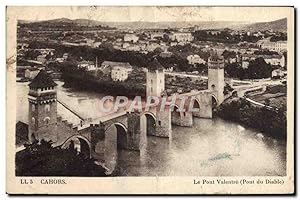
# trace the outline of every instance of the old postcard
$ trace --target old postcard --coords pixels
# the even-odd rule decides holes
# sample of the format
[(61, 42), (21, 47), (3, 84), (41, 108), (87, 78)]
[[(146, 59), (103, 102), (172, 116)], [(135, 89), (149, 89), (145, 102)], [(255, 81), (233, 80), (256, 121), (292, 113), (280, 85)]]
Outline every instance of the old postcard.
[(8, 6), (6, 15), (7, 39), (7, 100), (7, 189), (7, 194), (199, 194), (294, 194), (294, 7), (168, 7), (157, 6), (147, 7), (103, 7), (99, 6), (73, 7), (36, 7), (32, 6), (18, 7)]

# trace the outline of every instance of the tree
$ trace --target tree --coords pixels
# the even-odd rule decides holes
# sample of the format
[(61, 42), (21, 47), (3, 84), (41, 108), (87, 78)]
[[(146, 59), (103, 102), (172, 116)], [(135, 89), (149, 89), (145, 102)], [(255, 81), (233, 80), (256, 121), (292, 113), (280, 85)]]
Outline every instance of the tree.
[(105, 169), (95, 164), (93, 159), (87, 158), (82, 154), (77, 152), (74, 148), (62, 149), (59, 147), (52, 147), (52, 141), (47, 141), (41, 140), (41, 142), (36, 141), (31, 144), (25, 145), (26, 149), (16, 154), (16, 175), (19, 176), (105, 176)]
[(260, 57), (258, 59), (257, 57), (254, 61), (250, 61), (249, 64), (248, 68), (246, 70), (246, 74), (247, 78), (254, 79), (267, 78), (271, 77), (272, 69), (271, 65), (266, 63), (264, 59)]

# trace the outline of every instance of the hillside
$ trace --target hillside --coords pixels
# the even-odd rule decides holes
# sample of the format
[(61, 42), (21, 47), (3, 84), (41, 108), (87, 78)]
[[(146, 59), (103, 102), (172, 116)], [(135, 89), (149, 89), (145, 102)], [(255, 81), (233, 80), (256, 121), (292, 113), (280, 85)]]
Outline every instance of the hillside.
[(239, 29), (243, 29), (249, 31), (262, 31), (266, 30), (273, 29), (273, 31), (287, 32), (287, 18), (283, 18), (285, 19), (280, 19), (275, 21), (267, 22), (254, 23), (252, 24), (240, 27), (239, 28)]
[(111, 27), (115, 27), (121, 29), (152, 29), (157, 28), (155, 29), (176, 28), (182, 28), (198, 26), (201, 30), (208, 29), (220, 29), (229, 28), (235, 30), (260, 31), (271, 29), (275, 31), (281, 31), (285, 32), (287, 28), (287, 20), (286, 18), (274, 21), (268, 22), (251, 23), (247, 22), (242, 22), (220, 21), (192, 21), (162, 22), (145, 22), (141, 21), (129, 22), (102, 22), (94, 20), (86, 19), (73, 19), (75, 20), (64, 18), (42, 21), (33, 22), (20, 20), (19, 21), (20, 24), (26, 24), (42, 26), (57, 25), (55, 26), (64, 25), (87, 26), (91, 27), (96, 26)]

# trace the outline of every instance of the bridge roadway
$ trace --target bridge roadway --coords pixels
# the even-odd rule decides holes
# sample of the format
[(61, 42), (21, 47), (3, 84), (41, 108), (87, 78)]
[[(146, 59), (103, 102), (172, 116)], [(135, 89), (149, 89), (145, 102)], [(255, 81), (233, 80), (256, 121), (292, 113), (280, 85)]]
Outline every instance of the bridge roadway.
[(73, 109), (65, 103), (61, 101), (57, 98), (57, 102), (59, 103), (68, 110), (76, 116), (82, 120), (85, 121), (86, 118), (82, 116), (83, 115)]
[[(117, 118), (121, 116), (126, 115), (127, 112), (129, 112), (129, 109), (123, 110), (125, 109), (120, 110), (117, 112), (111, 113), (107, 115), (92, 119), (90, 118), (85, 118), (79, 113), (75, 111), (67, 105), (59, 100), (57, 101), (61, 104), (71, 112), (77, 116), (82, 120), (81, 124), (74, 125), (73, 127), (77, 127), (78, 130), (86, 129), (87, 128), (92, 124), (99, 124), (100, 121), (105, 122), (115, 118)], [(243, 94), (248, 91), (253, 91), (257, 90), (262, 89), (263, 85), (260, 84), (262, 83), (254, 83), (250, 85), (248, 85), (234, 86), (233, 88), (237, 91), (241, 92), (241, 90)], [(203, 90), (199, 91), (195, 90), (191, 90), (193, 91), (187, 93), (181, 94), (176, 94), (178, 99), (181, 97), (185, 96), (189, 97), (198, 95), (201, 93), (205, 92), (209, 92), (209, 90)], [(169, 96), (167, 101), (166, 103), (167, 107), (169, 105), (170, 107), (170, 103), (172, 96)], [(257, 103), (261, 106), (265, 106), (265, 105)], [(145, 107), (145, 105), (143, 105), (143, 110)], [(251, 103), (253, 103), (252, 100)]]
[[(88, 128), (90, 125), (91, 124), (99, 124), (100, 120), (102, 122), (110, 121), (109, 120), (128, 114), (126, 113), (129, 112), (129, 109), (123, 110), (125, 109), (122, 109), (117, 112), (111, 113), (107, 115), (92, 119), (83, 119), (82, 117), (83, 122), (82, 124), (74, 125), (74, 127), (77, 127), (79, 131), (80, 130)], [(203, 92), (207, 92), (210, 90), (203, 90), (199, 91), (192, 91), (188, 93), (181, 94), (177, 94), (177, 99), (179, 99), (179, 97), (186, 96), (188, 97), (195, 96)], [(171, 105), (171, 100), (172, 96), (169, 96), (166, 102), (166, 105), (169, 106)], [(145, 106), (144, 104), (142, 107), (142, 111), (145, 107)], [(70, 110), (71, 112), (75, 114), (76, 112)], [(154, 107), (157, 105), (153, 105), (155, 106), (151, 106), (148, 108)]]

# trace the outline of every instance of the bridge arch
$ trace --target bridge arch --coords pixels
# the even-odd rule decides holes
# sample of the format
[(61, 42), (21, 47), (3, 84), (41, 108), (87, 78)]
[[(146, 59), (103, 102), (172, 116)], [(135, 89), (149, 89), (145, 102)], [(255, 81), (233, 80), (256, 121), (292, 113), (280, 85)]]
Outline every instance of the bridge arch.
[(143, 118), (144, 116), (145, 123), (142, 125), (146, 127), (142, 127), (142, 129), (145, 129), (146, 135), (155, 135), (156, 129), (156, 125), (157, 119), (156, 115), (155, 115), (151, 112), (149, 111), (145, 111), (147, 112), (143, 113), (141, 117)]
[[(70, 145), (72, 144), (72, 141), (75, 148), (75, 143), (77, 139), (79, 142), (80, 147), (79, 152), (85, 155), (90, 158), (91, 158), (91, 144), (89, 140), (85, 137), (81, 135), (74, 135), (70, 137), (61, 145), (62, 150), (63, 149), (64, 149), (71, 146)], [(78, 150), (77, 147), (76, 150)]]
[(201, 105), (199, 101), (195, 96), (193, 99), (192, 97), (193, 103), (193, 108), (198, 109), (202, 108), (199, 106)]
[(170, 107), (174, 107), (173, 111), (171, 113), (171, 122), (173, 125), (177, 125), (180, 124), (181, 119), (183, 114), (183, 112), (179, 112), (178, 109), (179, 111), (179, 106), (175, 104), (171, 104)]
[(213, 109), (217, 107), (218, 103), (217, 97), (213, 94), (211, 96), (212, 103), (212, 107)]
[(124, 124), (120, 122), (115, 122), (117, 123), (113, 123), (109, 125), (109, 126), (105, 128), (105, 134), (106, 134), (108, 130), (112, 127), (115, 127), (116, 129), (116, 135), (117, 145), (117, 149), (126, 149), (127, 145), (127, 137), (128, 129)]

